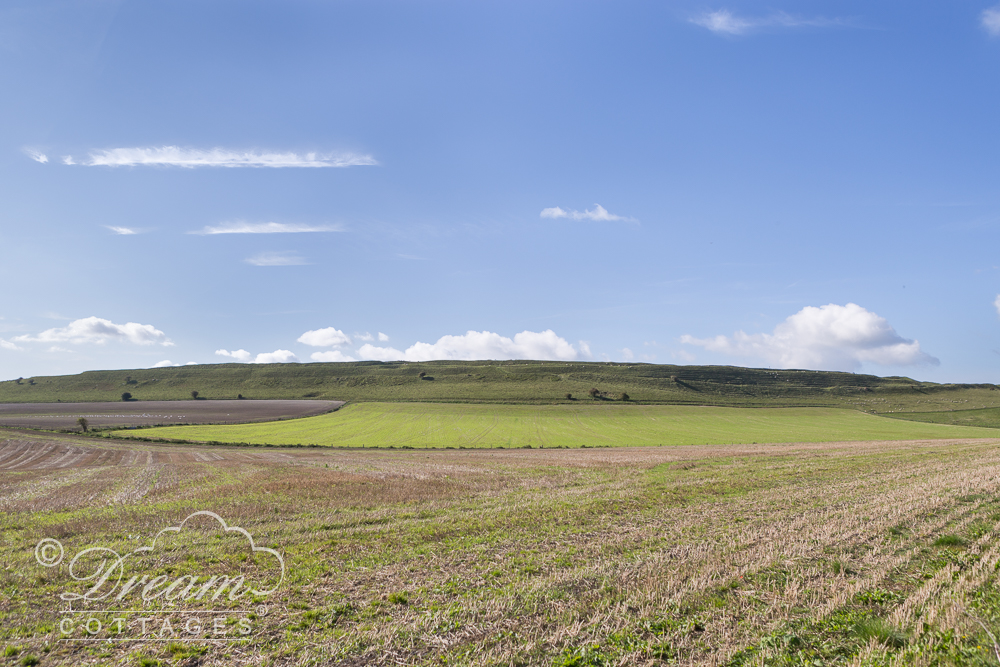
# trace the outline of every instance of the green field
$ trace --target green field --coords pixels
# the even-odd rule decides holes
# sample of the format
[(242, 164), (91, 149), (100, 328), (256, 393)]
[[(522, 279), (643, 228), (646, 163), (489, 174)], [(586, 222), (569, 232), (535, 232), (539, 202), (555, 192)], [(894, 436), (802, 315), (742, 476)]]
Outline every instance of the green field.
[[(614, 403), (626, 392), (632, 402), (644, 404), (715, 405), (734, 407), (840, 407), (881, 414), (1000, 407), (1000, 394), (995, 385), (936, 384), (903, 377), (882, 377), (841, 372), (756, 369), (727, 366), (682, 366), (632, 363), (517, 361), (364, 362), (289, 364), (218, 364), (168, 368), (88, 372), (77, 375), (27, 378), (0, 382), (0, 402), (115, 401), (126, 391), (138, 402), (156, 400), (188, 400), (193, 390), (208, 399), (320, 399), (358, 401), (544, 404)], [(596, 399), (590, 397), (591, 389), (600, 392)]]
[(495, 406), (459, 404), (361, 403), (321, 416), (277, 422), (218, 426), (177, 426), (113, 432), (120, 436), (138, 435), (155, 438), (254, 444), (365, 447), (562, 447), (804, 442), (996, 437), (996, 430), (888, 419), (851, 410), (828, 408), (731, 408), (696, 406), (573, 405), (541, 406), (513, 405)]
[(994, 408), (951, 410), (931, 412), (914, 412), (889, 415), (908, 420), (930, 423), (980, 427), (1000, 429), (1000, 409)]

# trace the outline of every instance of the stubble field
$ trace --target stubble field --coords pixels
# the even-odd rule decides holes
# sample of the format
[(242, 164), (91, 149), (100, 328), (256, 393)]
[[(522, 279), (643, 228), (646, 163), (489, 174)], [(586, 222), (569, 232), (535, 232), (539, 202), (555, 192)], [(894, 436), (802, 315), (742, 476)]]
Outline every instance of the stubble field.
[[(657, 447), (577, 450), (377, 450), (218, 448), (111, 441), (5, 432), (0, 438), (0, 640), (7, 664), (180, 665), (608, 665), (997, 664), (990, 633), (1000, 632), (1000, 596), (995, 585), (1000, 553), (1000, 452), (997, 439)], [(259, 544), (281, 551), (288, 574), (274, 595), (254, 600), (253, 631), (242, 641), (190, 641), (178, 627), (152, 641), (60, 642), (58, 593), (67, 587), (66, 565), (45, 569), (35, 559), (34, 547), (42, 538), (59, 539), (69, 555), (95, 543), (124, 552), (196, 511), (208, 510), (250, 531)], [(220, 562), (229, 555), (207, 541), (208, 556)], [(179, 567), (165, 559), (150, 564), (150, 573)], [(160, 600), (150, 612), (174, 613)]]

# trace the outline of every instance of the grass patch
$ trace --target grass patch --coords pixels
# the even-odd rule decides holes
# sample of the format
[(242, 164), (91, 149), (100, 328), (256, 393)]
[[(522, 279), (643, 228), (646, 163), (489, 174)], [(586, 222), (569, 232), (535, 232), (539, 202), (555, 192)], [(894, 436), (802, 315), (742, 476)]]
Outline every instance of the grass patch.
[[(754, 409), (692, 406), (643, 406), (615, 404), (535, 406), (520, 405), (416, 404), (364, 403), (349, 405), (336, 412), (319, 416), (278, 422), (235, 425), (159, 427), (142, 430), (143, 437), (229, 443), (363, 447), (455, 447), (478, 448), (680, 445), (927, 439), (991, 436), (990, 430), (909, 422), (833, 408), (790, 408)], [(128, 431), (114, 433), (120, 437), (128, 437)]]

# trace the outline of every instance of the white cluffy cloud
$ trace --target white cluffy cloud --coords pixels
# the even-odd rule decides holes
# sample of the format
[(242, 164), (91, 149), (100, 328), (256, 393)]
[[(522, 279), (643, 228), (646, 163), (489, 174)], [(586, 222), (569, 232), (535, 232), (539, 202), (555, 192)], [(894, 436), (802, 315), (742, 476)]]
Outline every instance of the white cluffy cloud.
[(246, 262), (255, 266), (292, 266), (307, 265), (308, 263), (304, 258), (293, 252), (264, 252), (244, 260)]
[(125, 227), (113, 226), (106, 225), (105, 227), (110, 230), (115, 234), (120, 235), (134, 235), (139, 233), (138, 231), (130, 228)]
[(710, 339), (698, 339), (689, 335), (681, 336), (681, 343), (700, 346), (710, 351), (737, 356), (763, 359), (769, 363), (784, 368), (801, 368), (823, 370), (857, 370), (865, 362), (887, 365), (939, 364), (938, 360), (922, 351), (918, 341), (902, 338), (885, 319), (856, 304), (849, 303), (844, 306), (833, 304), (817, 307), (806, 307), (777, 326), (772, 334), (749, 334), (739, 331), (730, 337), (720, 335)]
[(380, 342), (386, 342), (390, 339), (388, 335), (378, 331), (377, 335)]
[(216, 355), (232, 358), (239, 362), (246, 363), (266, 364), (267, 363), (298, 363), (299, 361), (295, 354), (290, 351), (280, 349), (270, 353), (261, 353), (251, 359), (253, 355), (247, 351), (242, 349), (231, 351), (221, 349), (214, 351)]
[(403, 351), (389, 347), (380, 347), (366, 344), (357, 351), (362, 358), (384, 361), (400, 360), (413, 361), (446, 360), (522, 359), (557, 360), (575, 360), (581, 357), (581, 352), (550, 329), (542, 332), (525, 331), (515, 335), (512, 339), (487, 331), (470, 331), (463, 335), (445, 335), (433, 344), (418, 342)]
[(224, 349), (215, 350), (215, 354), (219, 356), (228, 357), (232, 358), (240, 362), (249, 362), (252, 356), (248, 351), (242, 349), (231, 351)]
[(262, 353), (257, 355), (253, 363), (259, 364), (280, 363), (298, 363), (299, 361), (295, 354), (288, 350), (280, 349), (270, 353)]
[(634, 218), (626, 217), (612, 214), (599, 204), (595, 204), (594, 209), (585, 211), (567, 210), (557, 207), (546, 208), (541, 211), (540, 217), (556, 219), (565, 218), (577, 220), (610, 221), (620, 221), (635, 222)]
[(73, 321), (65, 327), (48, 329), (34, 336), (30, 335), (17, 336), (14, 340), (21, 342), (44, 342), (48, 343), (69, 342), (75, 344), (83, 344), (88, 343), (103, 344), (111, 340), (127, 342), (139, 345), (153, 345), (172, 346), (173, 344), (163, 332), (150, 325), (131, 322), (124, 324), (116, 324), (108, 320), (96, 317), (90, 317)]
[(736, 35), (746, 33), (757, 28), (776, 27), (788, 28), (807, 27), (820, 27), (841, 26), (846, 23), (841, 19), (813, 18), (796, 17), (782, 12), (765, 17), (740, 17), (725, 9), (706, 13), (692, 18), (691, 22), (716, 33)]
[(999, 316), (1000, 314), (1000, 294), (998, 294), (996, 299), (995, 300), (993, 306), (997, 309), (998, 313)]
[[(262, 167), (275, 168), (298, 167), (342, 167), (372, 165), (379, 164), (372, 156), (349, 153), (334, 153), (324, 154), (312, 152), (302, 154), (291, 152), (238, 151), (220, 148), (206, 149), (183, 148), (176, 146), (156, 147), (130, 147), (109, 149), (92, 152), (82, 164), (89, 166), (167, 166), (191, 168), (200, 167)], [(74, 164), (73, 158), (64, 158), (65, 164)]]
[(351, 344), (351, 340), (344, 332), (332, 327), (322, 329), (307, 331), (298, 338), (296, 341), (314, 347), (333, 347), (347, 345)]
[(1000, 36), (1000, 5), (984, 10), (981, 15), (981, 24), (991, 36)]
[(24, 153), (34, 160), (38, 162), (43, 164), (49, 161), (48, 157), (43, 153), (34, 149), (26, 148), (23, 149)]
[(322, 362), (347, 362), (358, 361), (353, 357), (345, 354), (339, 350), (334, 350), (332, 351), (316, 352), (311, 354), (310, 357), (313, 361)]
[(206, 235), (231, 234), (257, 234), (290, 233), (335, 232), (343, 231), (343, 227), (339, 225), (308, 225), (304, 224), (268, 222), (264, 223), (253, 223), (242, 221), (234, 221), (215, 226), (206, 226), (201, 230), (189, 232), (189, 234)]

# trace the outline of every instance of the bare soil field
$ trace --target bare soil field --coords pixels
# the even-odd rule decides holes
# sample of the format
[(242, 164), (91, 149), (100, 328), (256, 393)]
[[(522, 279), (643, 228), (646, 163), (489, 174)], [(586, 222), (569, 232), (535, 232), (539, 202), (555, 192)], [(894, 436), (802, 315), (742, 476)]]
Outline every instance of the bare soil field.
[[(11, 665), (519, 665), (602, 667), (622, 665), (997, 665), (991, 634), (1000, 635), (1000, 443), (999, 439), (812, 443), (588, 449), (375, 450), (177, 445), (0, 430), (0, 652)], [(62, 592), (87, 589), (69, 575), (72, 556), (95, 546), (127, 553), (196, 512), (214, 512), (282, 555), (288, 573), (274, 593), (254, 597), (247, 609), (211, 601), (180, 605), (158, 597), (141, 607), (154, 629), (96, 630), (99, 613), (124, 613), (118, 600), (66, 612)], [(147, 575), (188, 576), (201, 555), (217, 565), (237, 556), (203, 528), (205, 552), (150, 562)], [(228, 614), (234, 628), (245, 621), (249, 632), (205, 636), (209, 614)], [(36, 544), (57, 540), (66, 557), (45, 567)]]
[(85, 416), (91, 428), (192, 424), (231, 424), (277, 420), (320, 415), (337, 409), (343, 405), (343, 401), (315, 400), (190, 400), (186, 401), (144, 401), (77, 403), (20, 403), (0, 404), (0, 427), (28, 428), (50, 430), (79, 430), (77, 419)]

